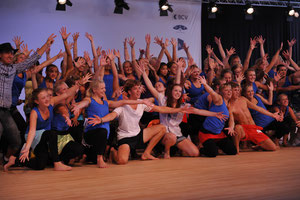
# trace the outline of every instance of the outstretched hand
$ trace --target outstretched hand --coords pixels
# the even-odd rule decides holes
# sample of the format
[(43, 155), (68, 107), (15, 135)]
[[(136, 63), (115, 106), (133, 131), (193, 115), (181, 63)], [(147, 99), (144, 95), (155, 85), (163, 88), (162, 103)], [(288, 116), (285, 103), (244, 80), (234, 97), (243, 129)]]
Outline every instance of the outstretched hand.
[(59, 31), (61, 35), (63, 40), (67, 40), (67, 39), (71, 33), (67, 33), (66, 27), (62, 27), (60, 31)]
[(100, 117), (96, 115), (92, 115), (95, 117), (89, 117), (88, 120), (88, 124), (92, 124), (90, 125), (94, 126), (101, 123), (102, 121)]

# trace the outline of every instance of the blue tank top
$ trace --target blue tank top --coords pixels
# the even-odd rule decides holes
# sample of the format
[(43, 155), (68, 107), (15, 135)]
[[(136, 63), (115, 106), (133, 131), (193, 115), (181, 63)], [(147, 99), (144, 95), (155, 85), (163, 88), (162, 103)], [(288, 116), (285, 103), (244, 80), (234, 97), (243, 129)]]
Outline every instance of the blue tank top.
[[(69, 128), (68, 124), (65, 122), (65, 118), (59, 113), (54, 112), (54, 114), (53, 119), (51, 124), (52, 130), (63, 131), (67, 131)], [(69, 117), (70, 115), (71, 117), (70, 113), (71, 114), (69, 110)]]
[[(91, 117), (95, 118), (94, 117), (94, 115), (96, 115), (102, 118), (103, 117), (110, 113), (109, 112), (108, 102), (104, 100), (103, 99), (103, 104), (100, 104), (96, 102), (93, 98), (91, 98), (91, 102), (89, 106), (87, 107), (85, 111), (88, 118)], [(90, 124), (88, 124), (85, 128), (85, 132), (99, 128), (103, 128), (107, 129), (108, 133), (107, 137), (108, 136), (109, 136), (110, 131), (109, 122), (106, 122), (102, 124), (98, 124), (94, 126), (93, 126)]]
[(255, 95), (257, 92), (258, 88), (255, 82), (253, 82), (252, 85), (254, 93)]
[(191, 83), (191, 88), (187, 89), (186, 90), (188, 94), (189, 92), (189, 96), (191, 99), (191, 103), (193, 103), (197, 100), (196, 96), (197, 97), (203, 94), (204, 89), (204, 85), (203, 87), (202, 83), (200, 88), (197, 88), (192, 82), (192, 81), (190, 81)]
[(18, 100), (22, 90), (25, 86), (26, 81), (27, 79), (26, 72), (21, 73), (23, 74), (23, 78), (21, 78), (17, 75), (15, 76), (12, 87), (12, 106), (17, 106)]
[(271, 78), (274, 78), (275, 74), (276, 75), (278, 74), (272, 69), (268, 72), (268, 76)]
[[(38, 87), (39, 88), (47, 88), (46, 81), (45, 77), (42, 82)], [(55, 81), (53, 81), (53, 86), (55, 83)]]
[[(206, 117), (205, 122), (204, 120), (203, 126), (204, 128), (212, 133), (216, 134), (220, 134), (223, 129), (225, 125), (225, 121), (223, 122), (219, 119), (216, 117)], [(209, 111), (214, 112), (223, 112), (223, 114), (229, 117), (229, 112), (226, 106), (224, 99), (222, 105), (218, 106), (213, 103), (212, 101), (211, 106), (209, 109)]]
[[(41, 115), (39, 109), (36, 107), (35, 107), (32, 109), (36, 111), (38, 117), (37, 118), (36, 128), (37, 132), (39, 130), (50, 130), (51, 128), (51, 123), (53, 119), (53, 107), (54, 106), (50, 105), (49, 104), (48, 109), (50, 113), (50, 115), (48, 119), (44, 120)], [(26, 131), (26, 135), (27, 134), (29, 130), (29, 126)]]
[(194, 104), (194, 107), (198, 109), (204, 109), (208, 110), (209, 108), (209, 100), (208, 102), (207, 98), (209, 95), (209, 93), (205, 92), (207, 93), (205, 93), (200, 96), (198, 96)]
[[(264, 128), (269, 125), (273, 120), (274, 122), (274, 118), (271, 117), (263, 114), (255, 110), (251, 109), (249, 109), (249, 110), (256, 125)], [(258, 102), (257, 105), (258, 106), (263, 108), (266, 109), (266, 108), (261, 99), (261, 98), (255, 95), (254, 96)]]

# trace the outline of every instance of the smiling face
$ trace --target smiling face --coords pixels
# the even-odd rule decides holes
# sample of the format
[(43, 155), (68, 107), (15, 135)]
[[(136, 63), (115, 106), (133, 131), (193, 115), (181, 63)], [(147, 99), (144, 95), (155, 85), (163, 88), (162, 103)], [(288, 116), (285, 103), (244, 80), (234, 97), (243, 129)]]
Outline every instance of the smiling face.
[(247, 99), (251, 100), (254, 96), (254, 91), (252, 86), (248, 86), (245, 91), (244, 94)]
[(172, 96), (174, 100), (179, 100), (182, 95), (182, 87), (181, 87), (177, 85), (173, 87), (172, 92)]
[(192, 70), (191, 77), (192, 79), (196, 79), (199, 78), (200, 74), (200, 69), (199, 68), (195, 68)]
[(52, 66), (48, 68), (46, 72), (46, 76), (52, 80), (55, 80), (57, 78), (58, 74), (58, 68), (56, 66)]
[(141, 95), (141, 85), (136, 85), (132, 87), (128, 92), (129, 96), (130, 94), (130, 99), (135, 100), (139, 99)]
[(159, 70), (159, 74), (162, 76), (167, 76), (168, 72), (168, 68), (167, 65), (162, 65)]
[(222, 87), (220, 91), (220, 93), (224, 99), (230, 99), (232, 96), (232, 89), (230, 85), (225, 85), (227, 86)]
[(224, 79), (226, 82), (227, 83), (232, 81), (232, 74), (229, 72), (228, 72), (224, 74)]
[(97, 95), (98, 97), (103, 98), (105, 95), (106, 90), (105, 85), (105, 83), (100, 83), (97, 85), (99, 86), (93, 89), (93, 93)]
[(18, 55), (16, 59), (15, 63), (19, 63), (23, 62), (26, 58), (24, 54), (22, 53)]
[(246, 75), (246, 79), (247, 81), (252, 83), (255, 82), (256, 78), (256, 74), (255, 71), (248, 71)]
[(286, 77), (287, 73), (287, 68), (285, 66), (281, 66), (278, 70), (278, 72), (277, 72), (280, 76), (281, 77)]
[(159, 93), (164, 92), (165, 92), (166, 89), (162, 82), (156, 82), (155, 84), (155, 88)]
[(0, 61), (5, 65), (7, 65), (12, 64), (13, 60), (13, 53), (11, 52), (3, 52), (1, 53), (0, 54)]
[(173, 66), (170, 67), (170, 74), (172, 75), (176, 75), (177, 69), (177, 65), (175, 63), (171, 65)]
[(48, 107), (50, 104), (50, 98), (49, 93), (45, 90), (41, 91), (37, 96), (37, 100), (36, 98), (35, 103), (39, 105), (40, 106), (44, 107)]
[(288, 106), (289, 103), (288, 96), (284, 94), (280, 94), (282, 95), (279, 95), (278, 100), (278, 104), (281, 106), (286, 106), (284, 107)]
[(133, 72), (133, 70), (130, 62), (125, 62), (123, 67), (124, 71), (125, 74), (128, 75), (132, 74)]
[(59, 90), (55, 93), (58, 95), (60, 95), (66, 93), (66, 92), (68, 89), (69, 88), (66, 83), (62, 83), (59, 87)]

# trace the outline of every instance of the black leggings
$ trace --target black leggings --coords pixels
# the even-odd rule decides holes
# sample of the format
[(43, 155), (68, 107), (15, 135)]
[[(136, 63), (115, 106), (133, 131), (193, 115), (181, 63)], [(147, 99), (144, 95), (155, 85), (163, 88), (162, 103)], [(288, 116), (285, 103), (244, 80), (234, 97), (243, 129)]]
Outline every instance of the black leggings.
[(84, 139), (87, 144), (92, 146), (89, 149), (90, 152), (95, 154), (98, 155), (104, 155), (107, 142), (107, 130), (104, 128), (96, 128), (98, 129), (91, 130), (85, 133), (84, 134)]
[(57, 135), (61, 132), (58, 131), (50, 130), (49, 131), (45, 131), (42, 135), (40, 142), (39, 142), (34, 150), (35, 157), (31, 159), (30, 160), (26, 165), (31, 168), (37, 170), (43, 170), (47, 165), (47, 164), (50, 160), (53, 162), (57, 162), (62, 161), (66, 164), (68, 164), (70, 159), (82, 156), (83, 152), (83, 147), (79, 144), (73, 141), (70, 141), (63, 149), (60, 155), (58, 155), (57, 139)]
[(237, 154), (237, 150), (231, 138), (224, 138), (219, 140), (210, 139), (206, 140), (203, 144), (203, 148), (200, 149), (200, 153), (208, 157), (216, 157), (218, 154), (218, 149), (220, 148), (225, 154), (230, 155), (235, 155)]
[(25, 165), (33, 169), (38, 170), (43, 170), (47, 165), (48, 161), (50, 157), (52, 158), (53, 162), (58, 162), (59, 160), (57, 142), (57, 135), (52, 133), (51, 131), (46, 131), (42, 134), (40, 142), (37, 145), (34, 150), (35, 157), (29, 160), (29, 162)]

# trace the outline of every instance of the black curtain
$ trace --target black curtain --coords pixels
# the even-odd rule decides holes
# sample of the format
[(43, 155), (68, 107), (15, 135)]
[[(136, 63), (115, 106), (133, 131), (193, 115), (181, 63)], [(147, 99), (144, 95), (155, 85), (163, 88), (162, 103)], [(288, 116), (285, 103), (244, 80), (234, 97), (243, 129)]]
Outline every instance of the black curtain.
[[(265, 47), (265, 52), (269, 54), (270, 60), (279, 47), (281, 42), (284, 42), (283, 51), (288, 48), (287, 40), (294, 38), (298, 39), (298, 40), (293, 49), (293, 58), (297, 63), (300, 58), (300, 54), (299, 50), (300, 46), (300, 19), (294, 18), (293, 22), (288, 22), (287, 19), (286, 9), (282, 8), (268, 7), (255, 7), (255, 12), (253, 16), (253, 20), (245, 20), (245, 11), (243, 6), (223, 6), (219, 5), (219, 9), (215, 19), (208, 19), (208, 15), (207, 4), (203, 4), (202, 11), (202, 58), (204, 59), (207, 55), (205, 47), (208, 43), (214, 48), (214, 52), (220, 57), (217, 47), (214, 41), (214, 36), (221, 37), (221, 41), (224, 49), (230, 49), (231, 46), (235, 48), (238, 55), (244, 60), (249, 47), (250, 37), (261, 35), (266, 39), (264, 47)], [(260, 57), (259, 45), (257, 43), (257, 47), (253, 52), (251, 59), (250, 64), (254, 64), (256, 58)]]

